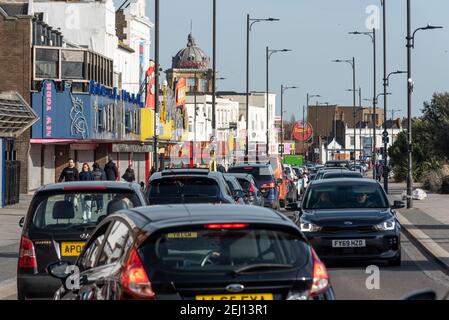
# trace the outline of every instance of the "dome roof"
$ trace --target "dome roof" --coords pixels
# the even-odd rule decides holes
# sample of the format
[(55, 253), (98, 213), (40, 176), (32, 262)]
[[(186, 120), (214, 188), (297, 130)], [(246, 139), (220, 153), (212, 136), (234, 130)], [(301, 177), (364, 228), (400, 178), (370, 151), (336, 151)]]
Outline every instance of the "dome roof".
[(179, 51), (172, 59), (172, 68), (187, 69), (204, 69), (209, 68), (210, 63), (210, 59), (201, 48), (197, 47), (194, 39), (192, 34), (189, 32), (188, 38), (187, 47)]

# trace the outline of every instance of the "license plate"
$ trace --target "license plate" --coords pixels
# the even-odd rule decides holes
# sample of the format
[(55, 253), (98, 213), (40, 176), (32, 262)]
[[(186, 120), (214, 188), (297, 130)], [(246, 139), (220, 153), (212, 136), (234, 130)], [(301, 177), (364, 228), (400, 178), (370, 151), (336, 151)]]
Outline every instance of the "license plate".
[(83, 242), (62, 242), (61, 245), (61, 256), (67, 256), (74, 257), (79, 256), (83, 248), (85, 243)]
[(273, 300), (273, 294), (270, 294), (264, 293), (262, 294), (237, 294), (215, 295), (198, 295), (196, 296), (196, 300)]
[(337, 248), (346, 248), (365, 247), (366, 245), (365, 240), (361, 239), (356, 239), (352, 240), (333, 240), (332, 243), (332, 247)]

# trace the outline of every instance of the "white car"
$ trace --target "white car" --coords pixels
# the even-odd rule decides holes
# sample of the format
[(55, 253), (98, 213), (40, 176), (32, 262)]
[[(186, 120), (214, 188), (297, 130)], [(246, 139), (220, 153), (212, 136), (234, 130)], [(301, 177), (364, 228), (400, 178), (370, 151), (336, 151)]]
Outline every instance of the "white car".
[(296, 174), (295, 169), (294, 171), (291, 165), (284, 164), (284, 168), (286, 173), (291, 180), (293, 180), (296, 187), (297, 193), (297, 197), (299, 197), (301, 193), (301, 182), (299, 178)]

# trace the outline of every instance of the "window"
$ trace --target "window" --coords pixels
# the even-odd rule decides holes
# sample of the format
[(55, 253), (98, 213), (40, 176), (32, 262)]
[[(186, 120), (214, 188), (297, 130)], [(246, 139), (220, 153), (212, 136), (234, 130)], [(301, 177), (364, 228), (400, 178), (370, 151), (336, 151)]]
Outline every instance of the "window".
[(59, 78), (58, 71), (58, 63), (59, 57), (58, 50), (48, 49), (36, 48), (35, 54), (36, 54), (35, 70), (35, 74), (36, 78)]
[(104, 113), (103, 108), (98, 108), (97, 115), (97, 131), (100, 132), (104, 131)]
[(195, 83), (195, 78), (187, 78), (186, 84), (187, 86), (187, 90), (190, 92), (195, 92), (196, 90), (195, 86), (196, 82)]
[(62, 78), (65, 79), (84, 79), (84, 57), (85, 51), (65, 50), (61, 50)]
[(97, 266), (111, 264), (115, 263), (121, 259), (125, 250), (125, 246), (127, 242), (129, 235), (129, 230), (127, 226), (123, 223), (119, 221), (115, 221), (109, 233), (103, 248), (102, 252), (98, 261)]
[(350, 136), (350, 145), (353, 146), (355, 145), (355, 137), (354, 136)]
[(103, 243), (105, 235), (108, 229), (109, 225), (110, 224), (106, 224), (92, 236), (92, 239), (96, 239), (91, 241), (84, 253), (79, 260), (78, 265), (82, 271), (87, 270), (95, 266), (95, 263), (100, 252), (100, 249)]
[(131, 121), (130, 112), (125, 112), (125, 129), (127, 133), (131, 131)]

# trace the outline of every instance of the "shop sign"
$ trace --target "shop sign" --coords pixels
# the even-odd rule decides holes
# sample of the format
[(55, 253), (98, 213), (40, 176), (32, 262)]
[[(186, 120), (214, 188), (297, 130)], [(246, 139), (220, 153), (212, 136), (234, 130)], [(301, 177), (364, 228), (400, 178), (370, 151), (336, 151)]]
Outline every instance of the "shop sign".
[(112, 152), (122, 152), (126, 153), (130, 152), (135, 153), (144, 153), (151, 152), (152, 150), (152, 146), (150, 145), (124, 144), (113, 144), (112, 147)]

